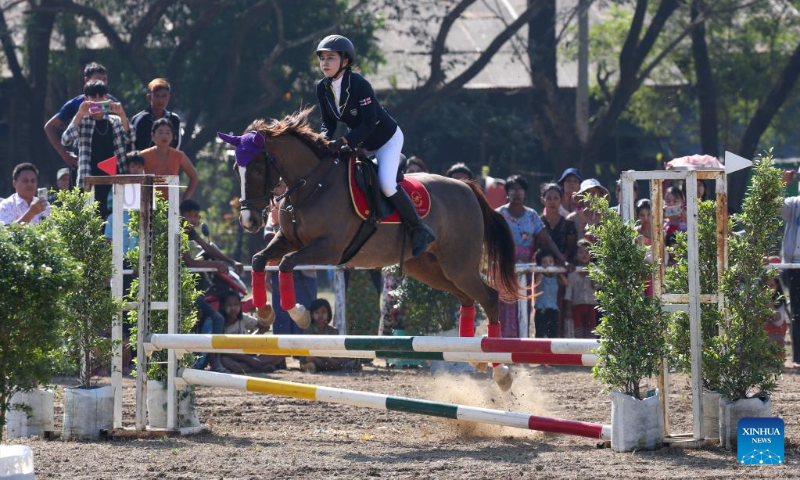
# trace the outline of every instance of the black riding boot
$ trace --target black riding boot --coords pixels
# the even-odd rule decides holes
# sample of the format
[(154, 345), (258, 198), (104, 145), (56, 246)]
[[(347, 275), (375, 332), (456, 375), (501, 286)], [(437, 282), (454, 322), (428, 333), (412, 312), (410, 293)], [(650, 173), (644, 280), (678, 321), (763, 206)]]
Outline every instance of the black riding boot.
[(397, 192), (388, 198), (393, 206), (398, 212), (403, 221), (411, 229), (412, 239), (412, 254), (415, 257), (426, 251), (428, 244), (436, 239), (433, 230), (421, 220), (412, 201), (406, 192), (402, 188), (398, 187)]

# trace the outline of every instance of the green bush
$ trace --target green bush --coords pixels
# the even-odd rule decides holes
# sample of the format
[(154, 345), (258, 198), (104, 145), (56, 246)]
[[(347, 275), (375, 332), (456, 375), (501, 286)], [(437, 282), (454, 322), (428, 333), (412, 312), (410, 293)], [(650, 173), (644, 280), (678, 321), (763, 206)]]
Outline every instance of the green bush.
[(82, 273), (82, 266), (76, 263), (69, 257), (57, 231), (46, 227), (14, 224), (0, 228), (0, 321), (0, 406), (0, 441), (10, 400), (15, 393), (30, 391), (50, 380), (57, 351), (61, 343), (60, 326), (66, 312), (63, 300), (69, 290), (77, 284)]
[(723, 290), (726, 298), (729, 315), (719, 336), (713, 339), (710, 360), (719, 372), (719, 385), (717, 391), (729, 400), (734, 401), (754, 396), (767, 397), (777, 389), (777, 383), (783, 367), (781, 347), (769, 339), (765, 330), (765, 324), (773, 318), (772, 292), (767, 285), (768, 280), (776, 278), (776, 270), (764, 268), (764, 258), (778, 251), (780, 221), (780, 210), (783, 205), (781, 171), (773, 167), (772, 155), (769, 151), (754, 162), (751, 186), (743, 204), (742, 213), (733, 217), (734, 224), (739, 233), (731, 235), (729, 242), (729, 268), (723, 276)]
[(63, 334), (66, 341), (64, 352), (65, 363), (78, 371), (80, 384), (85, 388), (91, 388), (92, 373), (96, 367), (108, 365), (111, 357), (112, 343), (108, 335), (113, 318), (121, 308), (122, 304), (112, 297), (108, 284), (112, 273), (111, 248), (103, 233), (104, 220), (99, 217), (97, 205), (92, 194), (75, 189), (58, 192), (57, 200), (60, 205), (54, 207), (49, 216), (41, 223), (41, 228), (57, 230), (63, 239), (65, 254), (73, 259), (80, 267), (82, 274), (76, 285), (66, 293), (65, 302), (67, 311), (63, 323)]
[[(168, 277), (168, 209), (167, 202), (159, 197), (152, 217), (151, 226), (153, 230), (151, 282), (151, 301), (168, 301)], [(197, 288), (198, 275), (189, 271), (183, 260), (183, 254), (189, 251), (189, 242), (187, 234), (181, 228), (180, 239), (181, 264), (180, 331), (187, 334), (197, 322), (196, 298), (202, 293)], [(151, 356), (148, 368), (147, 379), (165, 381), (167, 377), (166, 363), (158, 363), (167, 361), (167, 351), (157, 351)], [(152, 333), (168, 333), (168, 312), (164, 310), (151, 310), (150, 329)], [(131, 337), (134, 347), (138, 328), (138, 311), (134, 310), (129, 313), (127, 321), (132, 325)], [(127, 258), (134, 269), (139, 267), (139, 248), (128, 251)], [(139, 279), (135, 278), (132, 283), (128, 296), (129, 301), (138, 301)], [(139, 232), (139, 215), (131, 215), (129, 231)], [(193, 360), (193, 355), (187, 354), (181, 361), (182, 366), (189, 366)]]
[[(717, 275), (716, 214), (715, 201), (700, 201), (698, 205), (698, 231), (700, 282), (701, 293), (706, 294), (716, 293), (720, 288)], [(718, 304), (701, 304), (701, 331), (703, 363), (703, 387), (711, 391), (717, 391), (719, 384), (719, 372), (711, 358), (713, 354), (712, 342), (718, 333), (718, 328), (721, 317)], [(672, 366), (687, 374), (691, 372), (690, 328), (688, 314), (683, 312), (666, 313), (669, 320), (669, 330), (670, 358)], [(672, 249), (676, 263), (667, 269), (665, 279), (666, 293), (688, 293), (688, 251), (687, 236), (685, 232), (679, 232), (676, 236), (677, 245)]]
[[(403, 276), (396, 293), (395, 307), (403, 311), (402, 326), (408, 335), (429, 335), (452, 329), (457, 327), (460, 305), (460, 301), (450, 293), (435, 289), (408, 276)], [(400, 266), (396, 266), (384, 268), (384, 274), (398, 276)], [(476, 319), (486, 318), (480, 305), (476, 304), (477, 308)]]
[(593, 377), (606, 385), (608, 389), (615, 389), (641, 400), (640, 384), (643, 378), (650, 377), (657, 373), (666, 352), (666, 319), (661, 310), (660, 300), (643, 294), (654, 271), (654, 265), (646, 261), (646, 248), (634, 242), (637, 234), (632, 221), (623, 221), (619, 215), (610, 213), (607, 200), (589, 196), (590, 207), (601, 215), (598, 226), (589, 226), (590, 233), (597, 239), (591, 247), (593, 261), (589, 266), (589, 275), (597, 286), (597, 298), (603, 317), (596, 331), (600, 335), (599, 362), (593, 369)]

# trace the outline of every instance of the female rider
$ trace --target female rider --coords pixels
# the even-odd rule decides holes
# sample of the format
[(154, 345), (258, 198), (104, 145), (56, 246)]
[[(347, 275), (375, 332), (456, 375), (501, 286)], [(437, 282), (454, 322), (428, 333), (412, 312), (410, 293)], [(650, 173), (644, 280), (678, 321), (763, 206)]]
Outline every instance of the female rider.
[(340, 35), (330, 35), (321, 41), (316, 50), (320, 63), (320, 68), (325, 77), (317, 82), (316, 87), (323, 122), (321, 133), (329, 139), (334, 135), (338, 122), (343, 122), (350, 128), (349, 133), (330, 144), (331, 150), (335, 153), (362, 145), (366, 151), (374, 153), (379, 165), (379, 179), (381, 190), (411, 230), (413, 257), (423, 253), (430, 242), (436, 238), (432, 230), (422, 222), (411, 199), (403, 189), (398, 187), (396, 180), (404, 138), (403, 134), (396, 122), (379, 104), (370, 83), (359, 74), (351, 70), (356, 58), (354, 46), (350, 40)]

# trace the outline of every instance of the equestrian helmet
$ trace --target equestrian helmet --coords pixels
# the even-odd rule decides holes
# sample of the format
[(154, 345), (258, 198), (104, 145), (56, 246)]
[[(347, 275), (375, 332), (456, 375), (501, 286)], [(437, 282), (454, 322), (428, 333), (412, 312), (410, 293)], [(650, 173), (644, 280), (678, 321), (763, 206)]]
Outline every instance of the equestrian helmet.
[(354, 63), (356, 59), (355, 49), (353, 43), (346, 37), (339, 35), (329, 35), (322, 40), (318, 45), (316, 51), (317, 56), (320, 52), (327, 51), (333, 51), (338, 52), (350, 60), (350, 66)]

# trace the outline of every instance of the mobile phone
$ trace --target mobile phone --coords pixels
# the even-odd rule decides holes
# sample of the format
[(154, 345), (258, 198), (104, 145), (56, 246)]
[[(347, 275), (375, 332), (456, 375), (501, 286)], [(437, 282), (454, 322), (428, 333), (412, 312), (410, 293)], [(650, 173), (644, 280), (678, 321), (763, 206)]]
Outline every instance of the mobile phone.
[(37, 195), (40, 200), (46, 201), (48, 192), (47, 188), (41, 187), (43, 188), (38, 188), (37, 193)]
[(104, 101), (100, 102), (91, 102), (89, 108), (90, 113), (94, 114), (97, 113), (107, 113), (110, 111), (111, 103), (110, 101)]
[(678, 205), (674, 206), (666, 207), (664, 213), (665, 216), (668, 217), (680, 215), (682, 211), (682, 207)]

